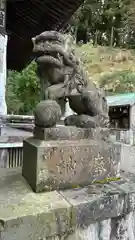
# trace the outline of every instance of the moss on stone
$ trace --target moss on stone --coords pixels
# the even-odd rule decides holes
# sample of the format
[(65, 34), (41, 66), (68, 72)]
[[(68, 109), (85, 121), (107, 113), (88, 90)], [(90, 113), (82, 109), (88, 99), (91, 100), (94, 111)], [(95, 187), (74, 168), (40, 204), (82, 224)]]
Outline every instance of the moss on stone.
[[(104, 184), (114, 181), (118, 181), (122, 178), (118, 177), (109, 177), (111, 178), (106, 178), (102, 180), (96, 180), (92, 182), (92, 185), (96, 183), (100, 184)], [(71, 188), (74, 189), (81, 188), (85, 186), (77, 185), (72, 185)]]
[(72, 185), (71, 187), (72, 189), (81, 188), (81, 186), (79, 185)]
[(92, 183), (98, 183), (103, 184), (108, 183), (113, 181), (117, 181), (121, 179), (120, 177), (111, 177), (113, 178), (108, 178), (101, 180), (96, 180)]

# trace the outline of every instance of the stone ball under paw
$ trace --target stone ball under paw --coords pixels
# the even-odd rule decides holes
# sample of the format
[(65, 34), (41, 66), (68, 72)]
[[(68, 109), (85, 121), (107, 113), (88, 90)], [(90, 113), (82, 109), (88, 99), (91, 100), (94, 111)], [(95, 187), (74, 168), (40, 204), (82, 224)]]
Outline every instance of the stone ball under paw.
[(52, 127), (56, 125), (57, 121), (59, 121), (61, 116), (61, 110), (60, 106), (56, 101), (50, 100), (44, 100), (37, 104), (37, 107), (36, 105), (34, 116), (35, 114), (35, 125), (42, 127), (46, 127), (47, 128)]

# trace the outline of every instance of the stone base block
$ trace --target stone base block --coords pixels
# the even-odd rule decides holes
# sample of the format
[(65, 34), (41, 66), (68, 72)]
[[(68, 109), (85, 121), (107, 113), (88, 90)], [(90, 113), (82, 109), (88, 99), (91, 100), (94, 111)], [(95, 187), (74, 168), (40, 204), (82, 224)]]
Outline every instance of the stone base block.
[(70, 140), (89, 139), (100, 139), (98, 138), (105, 140), (105, 139), (109, 139), (109, 129), (105, 128), (80, 128), (73, 126), (61, 126), (50, 128), (44, 128), (35, 126), (34, 133), (34, 137), (38, 139), (47, 141), (54, 140)]
[(73, 188), (77, 186), (83, 186), (88, 185), (94, 181), (117, 176), (119, 171), (120, 158), (120, 154), (121, 144), (114, 144), (101, 140), (90, 140), (86, 139), (82, 140), (78, 140), (44, 141), (34, 138), (30, 138), (24, 141), (23, 156), (23, 163), (22, 174), (32, 188), (35, 192), (55, 190), (60, 189)]

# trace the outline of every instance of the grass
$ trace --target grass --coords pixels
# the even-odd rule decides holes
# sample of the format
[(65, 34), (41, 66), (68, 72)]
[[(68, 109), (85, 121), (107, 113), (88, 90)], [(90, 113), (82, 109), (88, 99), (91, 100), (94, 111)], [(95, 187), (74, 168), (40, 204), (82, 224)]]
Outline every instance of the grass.
[[(125, 77), (127, 81), (131, 82), (135, 77), (135, 50), (130, 50), (132, 51), (125, 49), (115, 48), (100, 46), (94, 47), (89, 43), (79, 47), (79, 45), (76, 49), (76, 53), (80, 58), (84, 64), (85, 69), (86, 69), (93, 80), (95, 82), (99, 85), (102, 80), (105, 82), (105, 79), (109, 81), (115, 81), (115, 85), (119, 85), (119, 78), (124, 79)], [(134, 88), (134, 86), (128, 88), (132, 91), (132, 87)], [(121, 91), (125, 91), (124, 89)]]

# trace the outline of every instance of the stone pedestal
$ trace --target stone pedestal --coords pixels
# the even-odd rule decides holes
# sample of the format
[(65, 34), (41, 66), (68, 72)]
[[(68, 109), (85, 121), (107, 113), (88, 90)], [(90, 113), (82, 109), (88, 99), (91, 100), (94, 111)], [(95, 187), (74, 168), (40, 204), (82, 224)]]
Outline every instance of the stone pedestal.
[[(113, 177), (117, 177), (119, 173), (120, 153), (121, 148), (120, 144), (113, 144), (107, 140), (103, 138), (107, 136), (107, 131), (103, 131), (102, 129), (95, 129), (91, 130), (87, 129), (80, 129), (73, 127), (63, 127), (63, 136), (61, 130), (57, 128), (43, 130), (39, 133), (35, 128), (35, 136), (24, 141), (23, 156), (23, 165), (22, 174), (32, 188), (35, 192), (55, 190), (58, 189), (73, 188), (75, 187), (88, 185), (95, 181), (98, 181)], [(68, 133), (68, 141), (66, 139)]]

